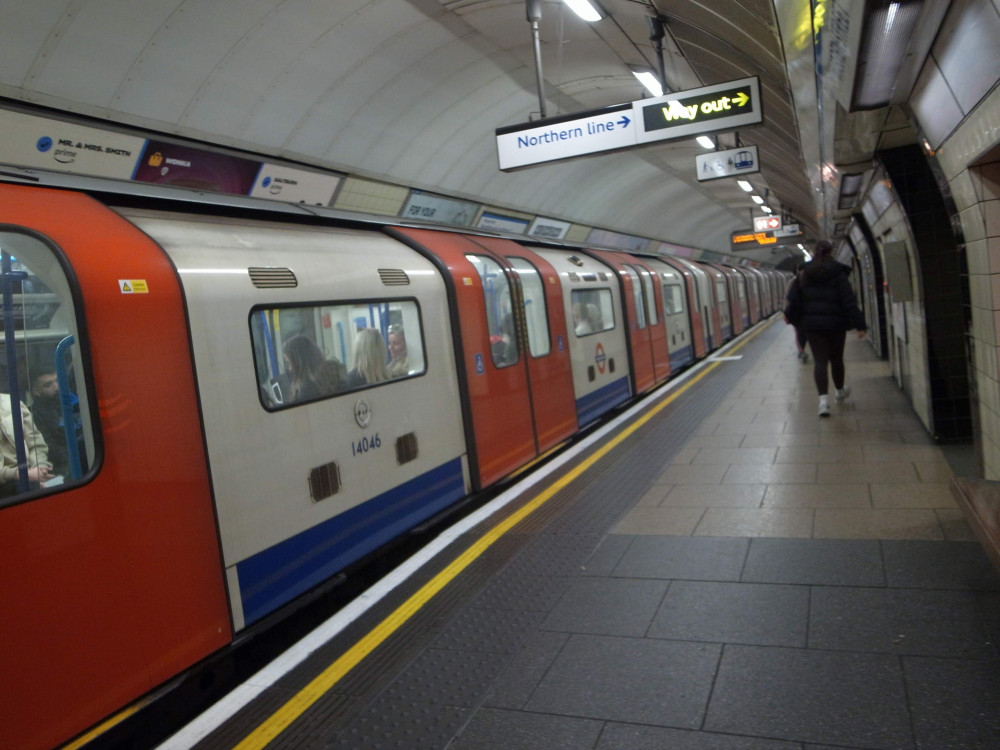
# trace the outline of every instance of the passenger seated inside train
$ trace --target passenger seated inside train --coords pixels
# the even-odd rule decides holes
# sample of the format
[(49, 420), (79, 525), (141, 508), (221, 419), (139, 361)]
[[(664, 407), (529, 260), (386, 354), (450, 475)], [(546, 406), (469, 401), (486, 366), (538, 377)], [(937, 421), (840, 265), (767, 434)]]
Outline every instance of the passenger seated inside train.
[(31, 409), (36, 427), (40, 430), (48, 446), (48, 458), (55, 476), (69, 476), (69, 456), (63, 419), (63, 412), (57, 375), (51, 367), (38, 366), (33, 368), (30, 380), (31, 386)]
[(355, 388), (380, 382), (390, 378), (389, 370), (386, 363), (387, 359), (387, 348), (381, 333), (376, 328), (363, 328), (358, 333), (354, 347), (354, 367), (348, 374), (346, 387)]
[(409, 370), (408, 355), (407, 351), (405, 334), (402, 326), (398, 325), (391, 325), (388, 330), (388, 346), (390, 358), (388, 365), (389, 376), (393, 378), (402, 377), (408, 374)]
[(347, 379), (344, 365), (335, 359), (327, 360), (313, 340), (300, 333), (287, 341), (283, 349), (285, 369), (289, 376), (290, 401), (302, 401), (332, 394), (341, 389)]
[[(17, 450), (14, 438), (14, 420), (11, 395), (7, 393), (0, 393), (0, 498), (8, 498), (19, 494), (19, 474)], [(23, 442), (26, 453), (27, 465), (26, 475), (29, 490), (37, 489), (44, 483), (53, 479), (52, 466), (48, 459), (48, 447), (42, 434), (36, 427), (29, 408), (24, 403), (19, 403)]]

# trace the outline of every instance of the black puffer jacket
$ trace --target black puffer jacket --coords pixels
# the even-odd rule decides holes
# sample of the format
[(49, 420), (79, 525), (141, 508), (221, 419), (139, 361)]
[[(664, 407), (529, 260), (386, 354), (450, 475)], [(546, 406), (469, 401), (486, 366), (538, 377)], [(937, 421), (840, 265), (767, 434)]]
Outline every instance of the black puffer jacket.
[(805, 330), (832, 330), (837, 331), (855, 329), (862, 331), (867, 330), (863, 314), (859, 308), (848, 278), (850, 268), (831, 258), (824, 258), (808, 263), (788, 288), (785, 316), (790, 322)]

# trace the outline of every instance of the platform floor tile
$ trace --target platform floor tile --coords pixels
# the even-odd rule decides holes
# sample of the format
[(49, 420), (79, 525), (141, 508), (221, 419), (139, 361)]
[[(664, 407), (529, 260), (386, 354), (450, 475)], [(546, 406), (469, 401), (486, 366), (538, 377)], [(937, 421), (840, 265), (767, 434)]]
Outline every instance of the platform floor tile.
[(734, 645), (726, 645), (705, 724), (707, 730), (885, 750), (909, 750), (915, 747), (909, 721), (902, 669), (898, 658), (886, 654), (844, 653)]
[[(818, 419), (811, 370), (796, 360), (790, 329), (773, 325), (664, 409), (473, 563), (270, 746), (274, 750), (328, 748), (449, 750), (1000, 750), (1000, 580), (947, 491), (955, 455), (934, 444), (882, 363), (863, 342), (848, 341), (848, 375), (855, 392), (826, 419)], [(295, 693), (298, 685), (280, 686), (266, 696), (271, 706)], [(196, 750), (231, 748), (232, 730)]]

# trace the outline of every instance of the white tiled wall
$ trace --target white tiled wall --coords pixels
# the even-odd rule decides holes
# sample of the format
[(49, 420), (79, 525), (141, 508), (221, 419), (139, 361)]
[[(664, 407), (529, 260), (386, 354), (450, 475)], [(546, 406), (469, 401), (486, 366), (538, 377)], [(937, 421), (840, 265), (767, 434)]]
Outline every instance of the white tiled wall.
[[(949, 180), (966, 242), (972, 317), (972, 335), (975, 347), (974, 374), (979, 401), (978, 417), (980, 433), (977, 437), (982, 446), (986, 479), (1000, 479), (1000, 332), (1000, 156), (983, 156), (983, 150), (998, 147), (997, 137), (991, 144), (983, 141), (985, 133), (1000, 137), (1000, 90), (994, 90), (940, 148), (938, 158)], [(978, 161), (977, 166), (970, 166), (971, 161)]]

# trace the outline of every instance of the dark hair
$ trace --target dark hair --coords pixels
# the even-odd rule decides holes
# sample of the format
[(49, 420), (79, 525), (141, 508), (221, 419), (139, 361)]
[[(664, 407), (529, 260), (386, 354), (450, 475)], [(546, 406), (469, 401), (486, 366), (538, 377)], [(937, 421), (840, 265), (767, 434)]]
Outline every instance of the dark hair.
[(834, 249), (832, 243), (827, 240), (819, 240), (815, 246), (815, 255), (819, 258), (827, 257), (832, 255)]

